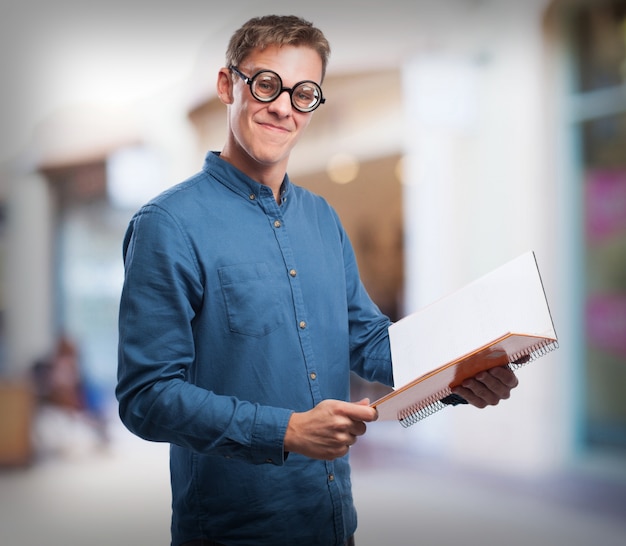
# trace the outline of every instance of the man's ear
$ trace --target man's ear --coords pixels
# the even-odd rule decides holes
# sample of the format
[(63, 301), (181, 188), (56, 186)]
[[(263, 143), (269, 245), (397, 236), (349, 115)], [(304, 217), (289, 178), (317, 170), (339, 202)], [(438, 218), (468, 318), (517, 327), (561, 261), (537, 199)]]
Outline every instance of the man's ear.
[(232, 104), (233, 100), (233, 83), (230, 70), (226, 68), (222, 68), (218, 73), (217, 80), (217, 90), (218, 96), (222, 103), (227, 104)]

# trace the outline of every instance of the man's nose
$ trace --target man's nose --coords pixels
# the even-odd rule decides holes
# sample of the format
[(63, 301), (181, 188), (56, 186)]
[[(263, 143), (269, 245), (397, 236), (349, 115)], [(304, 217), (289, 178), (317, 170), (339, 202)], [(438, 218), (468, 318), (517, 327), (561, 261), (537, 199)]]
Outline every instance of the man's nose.
[(283, 89), (275, 100), (270, 103), (269, 109), (278, 113), (283, 116), (291, 114), (292, 107), (290, 91), (289, 89)]

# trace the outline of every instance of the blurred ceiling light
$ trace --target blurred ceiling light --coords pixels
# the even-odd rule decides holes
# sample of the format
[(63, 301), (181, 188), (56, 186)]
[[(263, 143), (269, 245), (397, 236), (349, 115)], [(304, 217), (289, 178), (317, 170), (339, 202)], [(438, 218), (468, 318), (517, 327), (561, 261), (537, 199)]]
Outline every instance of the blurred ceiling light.
[(346, 184), (353, 181), (357, 177), (359, 170), (359, 162), (353, 155), (346, 153), (337, 153), (330, 157), (327, 166), (327, 174), (332, 181), (339, 184)]

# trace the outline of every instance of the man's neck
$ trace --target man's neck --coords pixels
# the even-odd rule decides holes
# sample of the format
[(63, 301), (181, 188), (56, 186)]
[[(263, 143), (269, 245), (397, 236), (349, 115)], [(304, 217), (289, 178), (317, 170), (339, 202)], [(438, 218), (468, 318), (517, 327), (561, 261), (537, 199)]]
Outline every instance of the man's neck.
[(234, 166), (252, 179), (270, 188), (277, 202), (280, 203), (280, 194), (286, 171), (286, 164), (263, 165), (249, 159), (231, 155), (226, 148), (221, 152), (220, 157)]

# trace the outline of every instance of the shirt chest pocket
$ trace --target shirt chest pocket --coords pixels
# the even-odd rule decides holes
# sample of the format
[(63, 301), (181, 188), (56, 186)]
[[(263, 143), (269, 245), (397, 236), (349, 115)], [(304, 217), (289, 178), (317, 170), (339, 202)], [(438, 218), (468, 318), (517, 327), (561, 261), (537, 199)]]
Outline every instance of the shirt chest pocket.
[(280, 297), (277, 279), (273, 279), (266, 263), (252, 263), (250, 264), (239, 264), (222, 267), (218, 271), (223, 296), (225, 304), (229, 328), (231, 332), (257, 337), (265, 336), (280, 326), (284, 320), (280, 304)]

